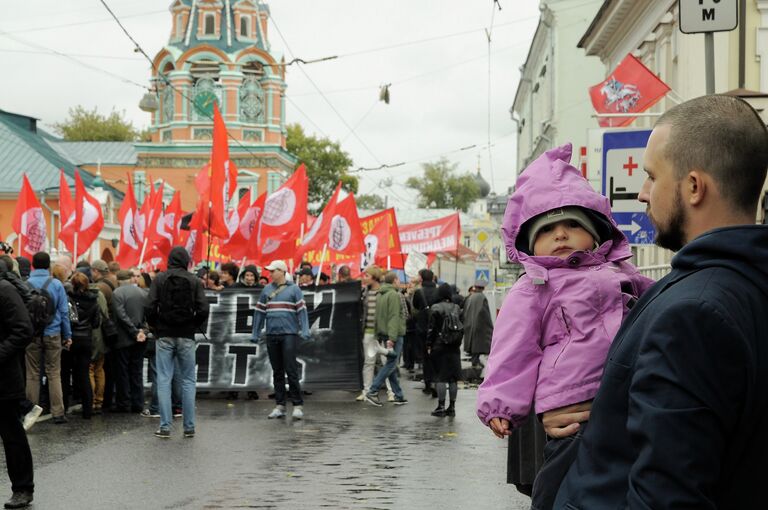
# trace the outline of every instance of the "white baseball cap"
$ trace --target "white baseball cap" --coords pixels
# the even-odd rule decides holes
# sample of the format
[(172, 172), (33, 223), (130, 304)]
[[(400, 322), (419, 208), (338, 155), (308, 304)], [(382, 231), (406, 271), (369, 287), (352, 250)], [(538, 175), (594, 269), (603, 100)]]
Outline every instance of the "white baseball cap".
[(276, 270), (280, 270), (285, 273), (288, 273), (288, 268), (286, 264), (283, 260), (274, 260), (268, 265), (264, 268), (270, 271)]

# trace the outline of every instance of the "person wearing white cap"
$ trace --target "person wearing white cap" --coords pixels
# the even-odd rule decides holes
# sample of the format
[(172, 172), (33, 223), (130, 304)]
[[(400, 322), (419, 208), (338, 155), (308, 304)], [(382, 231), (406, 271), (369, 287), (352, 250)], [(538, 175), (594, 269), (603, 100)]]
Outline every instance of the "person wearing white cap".
[(286, 417), (286, 399), (285, 380), (287, 375), (289, 387), (288, 397), (293, 403), (292, 417), (297, 420), (304, 418), (302, 392), (299, 380), (299, 371), (296, 356), (300, 339), (306, 339), (310, 336), (307, 310), (301, 289), (292, 282), (287, 280), (288, 267), (283, 260), (275, 260), (265, 267), (271, 274), (271, 283), (265, 287), (260, 296), (254, 312), (252, 342), (256, 343), (265, 337), (270, 363), (272, 367), (276, 406), (268, 416), (269, 419)]

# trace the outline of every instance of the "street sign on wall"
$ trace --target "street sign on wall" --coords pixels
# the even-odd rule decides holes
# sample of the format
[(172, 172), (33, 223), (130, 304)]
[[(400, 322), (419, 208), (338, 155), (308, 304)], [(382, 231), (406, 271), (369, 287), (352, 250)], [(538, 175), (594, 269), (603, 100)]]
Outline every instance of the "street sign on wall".
[(678, 4), (679, 20), (679, 25), (681, 32), (688, 34), (713, 32), (734, 30), (738, 24), (738, 0), (679, 0)]
[(646, 177), (643, 167), (643, 157), (651, 130), (626, 130), (603, 133), (603, 153), (602, 192), (610, 201), (612, 216), (631, 244), (652, 244), (654, 240), (654, 229), (646, 213), (646, 205), (637, 200)]

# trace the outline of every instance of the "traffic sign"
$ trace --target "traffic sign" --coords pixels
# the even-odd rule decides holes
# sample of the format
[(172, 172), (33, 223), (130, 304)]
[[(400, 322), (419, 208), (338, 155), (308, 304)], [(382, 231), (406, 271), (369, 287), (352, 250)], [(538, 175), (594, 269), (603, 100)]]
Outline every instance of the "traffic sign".
[(727, 31), (734, 30), (738, 25), (738, 0), (679, 0), (678, 5), (680, 31), (687, 34)]
[(475, 272), (475, 281), (484, 281), (487, 285), (490, 281), (490, 269), (476, 269)]
[(645, 211), (647, 206), (637, 200), (646, 178), (643, 168), (643, 156), (651, 130), (624, 130), (606, 132), (603, 136), (603, 157), (602, 190), (604, 195), (609, 198), (613, 218), (632, 244), (652, 244), (654, 240), (654, 229)]

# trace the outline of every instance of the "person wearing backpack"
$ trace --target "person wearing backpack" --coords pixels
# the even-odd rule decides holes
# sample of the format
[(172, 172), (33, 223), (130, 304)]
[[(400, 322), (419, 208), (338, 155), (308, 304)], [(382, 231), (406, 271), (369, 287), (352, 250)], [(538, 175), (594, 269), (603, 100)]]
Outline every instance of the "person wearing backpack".
[[(438, 406), (431, 414), (436, 417), (455, 416), (455, 406), (458, 390), (457, 382), (461, 377), (461, 357), (460, 348), (464, 330), (460, 318), (461, 308), (453, 302), (453, 290), (449, 284), (443, 283), (438, 288), (438, 302), (431, 307), (427, 338), (427, 349), (434, 368), (434, 380), (438, 398)], [(446, 389), (449, 395), (449, 406), (445, 408)]]
[(188, 270), (191, 261), (190, 256), (184, 247), (178, 246), (172, 248), (167, 261), (167, 271), (157, 275), (151, 284), (146, 312), (147, 321), (156, 339), (156, 347), (157, 387), (160, 413), (160, 426), (154, 434), (160, 438), (170, 438), (172, 420), (171, 383), (174, 374), (175, 360), (177, 360), (182, 379), (182, 405), (184, 436), (190, 438), (195, 436), (196, 347), (195, 335), (208, 320), (209, 306), (201, 280)]
[[(62, 376), (66, 381), (71, 376), (73, 381), (73, 387), (80, 392), (83, 419), (90, 419), (93, 413), (93, 393), (89, 376), (89, 367), (91, 358), (94, 332), (101, 324), (101, 312), (98, 301), (98, 290), (90, 290), (89, 285), (89, 280), (85, 273), (76, 270), (71, 279), (72, 289), (69, 293), (70, 298), (74, 302), (77, 313), (77, 320), (71, 323), (72, 329), (72, 344), (70, 348), (71, 362), (69, 367), (62, 367)], [(69, 395), (64, 394), (65, 408), (69, 402)]]
[[(5, 508), (22, 508), (28, 506), (33, 500), (34, 485), (32, 457), (26, 434), (19, 418), (19, 404), (25, 398), (24, 377), (22, 371), (22, 357), (31, 341), (33, 333), (31, 319), (24, 303), (15, 286), (4, 278), (0, 278), (0, 355), (0, 437), (4, 445), (7, 472), (11, 481), (13, 494), (11, 499), (5, 503)], [(5, 262), (0, 260), (0, 275), (10, 271)]]
[(49, 271), (51, 263), (49, 253), (39, 252), (33, 255), (32, 264), (33, 269), (28, 280), (31, 285), (50, 299), (52, 309), (50, 320), (39, 336), (36, 332), (32, 343), (27, 346), (25, 358), (26, 368), (26, 391), (28, 400), (35, 404), (39, 403), (40, 396), (41, 376), (40, 366), (44, 354), (45, 372), (47, 378), (51, 412), (55, 424), (67, 423), (64, 406), (61, 382), (61, 353), (63, 347), (70, 347), (72, 340), (67, 294), (62, 283), (51, 276)]

